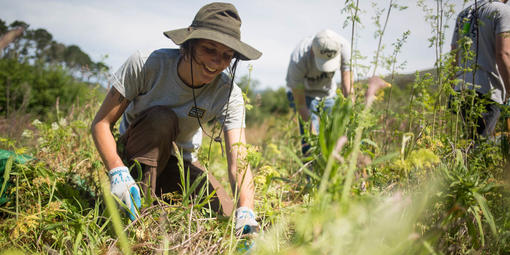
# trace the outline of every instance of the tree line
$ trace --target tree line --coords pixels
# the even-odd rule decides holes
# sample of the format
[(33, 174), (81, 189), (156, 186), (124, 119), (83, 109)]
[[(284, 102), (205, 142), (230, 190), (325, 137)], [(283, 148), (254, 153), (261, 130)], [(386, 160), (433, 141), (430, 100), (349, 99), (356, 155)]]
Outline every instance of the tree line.
[(58, 102), (60, 109), (65, 110), (73, 104), (86, 102), (94, 93), (90, 92), (92, 88), (104, 81), (109, 68), (103, 61), (92, 61), (89, 55), (76, 45), (66, 45), (55, 40), (52, 34), (45, 29), (41, 28), (32, 29), (26, 22), (17, 20), (7, 25), (5, 21), (0, 18), (0, 38), (11, 30), (21, 27), (25, 30), (22, 34), (0, 52), (0, 115), (7, 116), (13, 113), (32, 113), (44, 118), (54, 111), (55, 106)]
[(108, 69), (108, 67), (103, 61), (93, 62), (89, 55), (82, 51), (80, 47), (76, 45), (66, 45), (54, 40), (52, 34), (43, 28), (30, 29), (30, 25), (23, 21), (17, 20), (6, 26), (6, 22), (0, 19), (0, 36), (6, 33), (10, 30), (18, 27), (22, 27), (26, 30), (18, 39), (3, 50), (2, 55), (8, 58), (16, 58), (19, 62), (34, 61), (39, 61), (48, 64), (60, 64), (73, 71), (83, 72), (84, 77), (91, 78)]

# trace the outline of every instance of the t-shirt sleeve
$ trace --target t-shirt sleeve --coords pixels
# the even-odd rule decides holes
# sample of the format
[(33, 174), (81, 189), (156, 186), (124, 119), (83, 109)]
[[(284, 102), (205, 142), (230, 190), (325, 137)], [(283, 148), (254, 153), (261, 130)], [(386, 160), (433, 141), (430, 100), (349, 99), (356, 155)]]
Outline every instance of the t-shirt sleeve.
[(118, 69), (118, 71), (111, 75), (110, 79), (110, 83), (127, 99), (131, 101), (145, 89), (144, 76), (144, 64), (145, 60), (139, 51), (137, 51), (127, 59), (125, 63)]
[(342, 44), (341, 53), (340, 51), (341, 57), (340, 70), (343, 71), (350, 71), (350, 66), (351, 50), (350, 45), (348, 41), (342, 38)]
[(287, 73), (286, 79), (287, 87), (291, 88), (303, 88), (304, 86), (304, 82), (306, 71), (301, 60), (302, 59), (302, 55), (300, 50), (299, 47), (292, 52), (288, 68)]
[(498, 34), (510, 31), (510, 6), (506, 5), (502, 5), (497, 19), (496, 18), (496, 22), (495, 33)]
[(220, 116), (218, 116), (218, 120), (220, 123), (224, 123), (224, 130), (227, 131), (236, 128), (245, 128), (245, 113), (246, 115), (244, 101), (241, 89), (235, 84), (232, 89), (232, 93), (229, 99), (229, 102), (224, 106)]

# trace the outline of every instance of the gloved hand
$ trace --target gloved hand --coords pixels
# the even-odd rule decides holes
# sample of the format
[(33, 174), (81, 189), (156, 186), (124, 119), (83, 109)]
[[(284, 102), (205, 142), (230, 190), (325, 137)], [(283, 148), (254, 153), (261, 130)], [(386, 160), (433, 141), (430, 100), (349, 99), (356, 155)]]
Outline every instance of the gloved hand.
[(235, 214), (236, 218), (235, 225), (236, 233), (237, 235), (241, 235), (252, 234), (258, 232), (260, 227), (258, 223), (255, 219), (256, 217), (254, 213), (250, 208), (246, 207), (240, 207), (236, 210)]
[(141, 205), (140, 191), (134, 180), (130, 174), (128, 169), (125, 165), (120, 167), (117, 167), (110, 170), (108, 174), (110, 179), (111, 185), (111, 192), (116, 196), (123, 202), (124, 202), (129, 209), (128, 213), (129, 217), (132, 221), (138, 216), (137, 211)]

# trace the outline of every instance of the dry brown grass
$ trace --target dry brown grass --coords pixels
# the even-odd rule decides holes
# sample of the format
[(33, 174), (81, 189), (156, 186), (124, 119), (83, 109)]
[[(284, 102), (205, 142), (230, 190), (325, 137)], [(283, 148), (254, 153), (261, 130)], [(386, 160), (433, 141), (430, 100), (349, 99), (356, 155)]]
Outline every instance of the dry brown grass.
[(8, 137), (12, 139), (19, 140), (23, 131), (26, 129), (36, 130), (31, 124), (33, 117), (31, 114), (21, 113), (14, 112), (16, 113), (11, 114), (8, 116), (0, 117), (0, 137)]

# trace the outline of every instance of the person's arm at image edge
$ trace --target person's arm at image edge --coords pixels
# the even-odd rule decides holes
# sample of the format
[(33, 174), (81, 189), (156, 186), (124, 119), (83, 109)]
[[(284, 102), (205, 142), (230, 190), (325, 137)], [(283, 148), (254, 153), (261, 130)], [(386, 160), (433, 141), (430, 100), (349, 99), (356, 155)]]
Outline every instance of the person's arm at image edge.
[(510, 32), (504, 32), (496, 35), (496, 48), (495, 46), (496, 54), (496, 61), (499, 71), (504, 83), (506, 94), (505, 102), (507, 101), (510, 95)]

